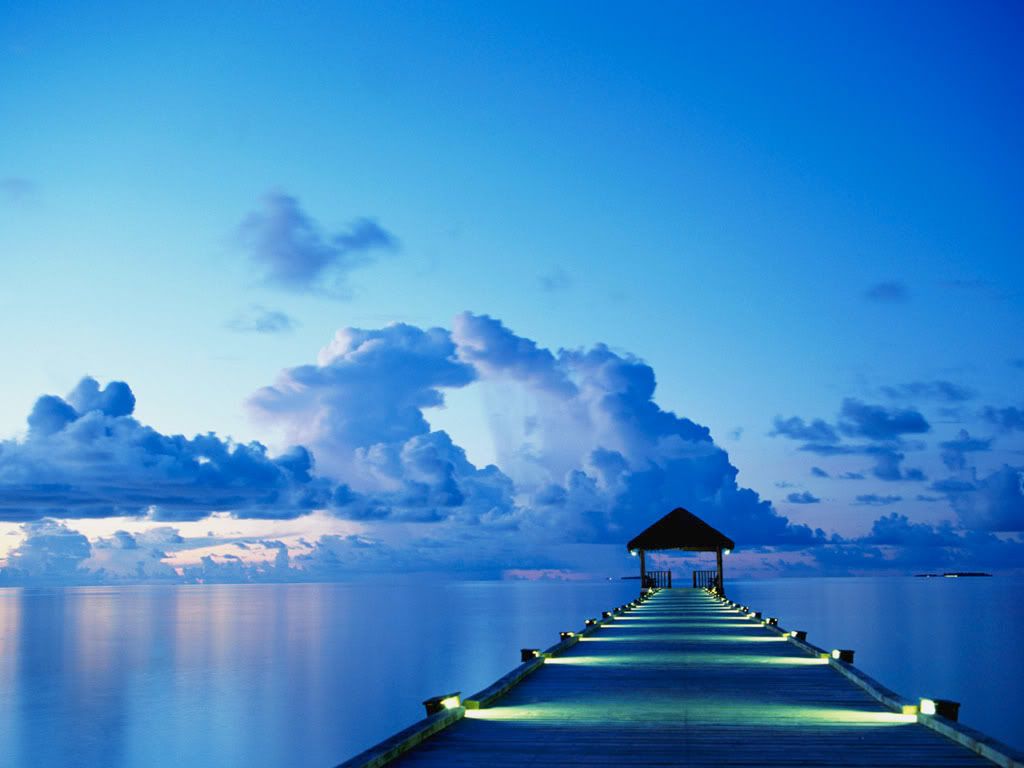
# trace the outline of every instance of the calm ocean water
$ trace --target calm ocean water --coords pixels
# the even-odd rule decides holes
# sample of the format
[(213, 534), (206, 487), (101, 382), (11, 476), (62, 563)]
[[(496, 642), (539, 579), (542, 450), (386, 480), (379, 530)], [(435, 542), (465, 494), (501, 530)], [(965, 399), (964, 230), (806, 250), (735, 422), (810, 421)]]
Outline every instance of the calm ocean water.
[(823, 648), (853, 648), (857, 666), (889, 688), (914, 700), (922, 696), (952, 699), (961, 702), (960, 721), (1017, 748), (1024, 749), (1024, 656), (1021, 652), (1021, 639), (1024, 635), (1024, 578), (826, 578), (786, 579), (727, 583), (729, 597), (780, 619), (784, 628), (808, 630), (808, 641)]
[[(559, 632), (635, 595), (636, 581), (583, 584), (502, 582), (432, 583), (373, 586), (367, 584), (167, 586), (48, 589), (0, 589), (0, 765), (13, 767), (236, 765), (328, 768), (422, 716), (421, 699), (452, 690), (474, 693), (517, 664), (520, 647), (550, 645)], [(856, 648), (858, 665), (900, 693), (955, 698), (963, 702), (962, 720), (1021, 747), (1020, 723), (1024, 722), (1024, 670), (1017, 643), (1024, 629), (1019, 580), (795, 579), (730, 584), (731, 595), (779, 617), (787, 627), (807, 629), (816, 644)]]

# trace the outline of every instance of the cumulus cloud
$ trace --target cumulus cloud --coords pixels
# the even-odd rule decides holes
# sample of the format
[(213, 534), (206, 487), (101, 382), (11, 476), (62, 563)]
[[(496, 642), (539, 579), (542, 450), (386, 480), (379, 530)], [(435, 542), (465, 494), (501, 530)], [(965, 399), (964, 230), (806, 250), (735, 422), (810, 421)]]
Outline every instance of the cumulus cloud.
[(868, 439), (874, 441), (898, 441), (906, 435), (927, 433), (931, 427), (923, 415), (914, 408), (889, 408), (848, 397), (842, 401), (837, 424), (833, 425), (821, 419), (806, 421), (800, 417), (776, 417), (770, 436), (779, 436), (805, 442), (803, 449), (823, 455), (839, 455), (858, 452), (858, 446), (841, 445), (841, 434), (848, 437)]
[(294, 319), (283, 311), (269, 309), (260, 305), (251, 305), (248, 309), (237, 314), (226, 322), (226, 327), (231, 330), (242, 333), (276, 334), (289, 332), (295, 329), (296, 323)]
[(989, 422), (995, 425), (1001, 430), (1006, 432), (1019, 431), (1024, 431), (1024, 409), (1011, 406), (1012, 407), (998, 408), (988, 406), (983, 411), (982, 416)]
[(881, 388), (883, 393), (893, 399), (906, 399), (923, 398), (955, 403), (970, 400), (976, 396), (976, 392), (968, 387), (944, 380), (935, 380), (933, 381), (915, 381), (896, 386), (885, 386)]
[[(514, 333), (493, 317), (466, 313), (456, 318), (451, 332), (397, 324), (375, 331), (344, 328), (320, 354), (317, 364), (285, 370), (274, 385), (258, 391), (249, 402), (256, 415), (314, 451), (319, 467), (347, 490), (337, 501), (340, 512), (359, 519), (451, 520), (514, 528), (530, 540), (616, 541), (650, 523), (654, 516), (681, 504), (727, 530), (742, 530), (747, 540), (760, 544), (814, 544), (817, 535), (806, 526), (793, 526), (753, 491), (737, 486), (735, 470), (706, 427), (660, 408), (654, 401), (655, 377), (649, 365), (600, 345), (588, 350), (550, 350)], [(474, 384), (500, 392), (506, 403), (494, 423), (498, 465), (480, 468), (473, 465), (448, 433), (431, 430), (423, 411), (444, 404), (444, 390)]]
[(168, 526), (158, 526), (142, 532), (132, 533), (121, 529), (108, 537), (102, 537), (92, 543), (91, 556), (84, 564), (95, 580), (109, 583), (121, 581), (179, 581), (179, 573), (165, 561), (168, 551), (185, 543), (176, 528)]
[(807, 423), (800, 417), (795, 417), (784, 418), (778, 415), (774, 421), (774, 428), (770, 435), (785, 437), (791, 439), (804, 441), (815, 444), (830, 445), (839, 442), (840, 438), (834, 427), (821, 419), (815, 419)]
[(347, 277), (354, 269), (372, 263), (376, 251), (396, 249), (397, 239), (371, 218), (360, 218), (353, 221), (348, 229), (328, 234), (302, 210), (297, 199), (281, 192), (272, 192), (265, 196), (259, 209), (249, 214), (239, 228), (239, 240), (248, 249), (250, 257), (268, 283), (277, 287), (298, 292), (318, 291), (341, 297), (347, 296)]
[(941, 571), (955, 568), (959, 570), (1019, 569), (1024, 561), (1024, 543), (1020, 539), (1004, 538), (986, 532), (957, 530), (947, 521), (936, 525), (912, 522), (906, 515), (892, 513), (875, 520), (870, 531), (866, 536), (848, 539), (834, 535), (827, 544), (810, 552), (819, 573), (839, 575), (877, 572), (908, 573), (920, 571)]
[(866, 438), (874, 440), (896, 440), (905, 435), (927, 433), (931, 426), (920, 412), (912, 408), (900, 409), (890, 409), (880, 405), (868, 404), (854, 398), (844, 398), (840, 411), (839, 430), (849, 436)]
[(29, 430), (26, 439), (0, 441), (0, 521), (31, 521), (46, 517), (77, 518), (148, 515), (157, 520), (199, 519), (217, 511), (229, 511), (240, 517), (284, 517), (295, 516), (328, 504), (333, 488), (312, 476), (312, 455), (300, 446), (272, 458), (261, 443), (237, 444), (210, 434), (194, 436), (164, 435), (133, 418), (135, 398), (127, 383), (114, 381), (101, 388), (97, 381), (86, 376), (66, 398), (46, 394), (37, 400), (28, 418)]
[(886, 481), (924, 481), (928, 478), (920, 468), (903, 468), (902, 464), (905, 458), (904, 453), (886, 445), (866, 446), (862, 452), (874, 458), (875, 465), (872, 469), (872, 474), (875, 478)]
[(805, 491), (803, 492), (794, 492), (787, 495), (786, 500), (791, 503), (798, 504), (815, 504), (820, 503), (821, 499), (809, 492)]
[(986, 452), (991, 450), (992, 440), (972, 438), (966, 430), (960, 430), (956, 439), (940, 443), (942, 461), (949, 470), (956, 471), (963, 471), (966, 467), (966, 455), (975, 452)]
[(908, 288), (904, 283), (896, 281), (884, 281), (873, 284), (863, 294), (866, 300), (877, 303), (904, 303), (909, 301), (910, 295)]
[[(359, 484), (360, 479), (354, 469), (359, 462), (374, 458), (374, 446), (397, 444), (431, 432), (423, 410), (444, 404), (443, 388), (463, 387), (477, 377), (472, 366), (459, 360), (449, 332), (441, 328), (423, 329), (400, 323), (376, 330), (349, 328), (339, 330), (332, 341), (321, 351), (317, 363), (284, 370), (274, 385), (262, 388), (248, 400), (252, 411), (263, 421), (283, 425), (292, 440), (316, 448), (321, 469)], [(373, 477), (367, 477), (367, 486), (374, 486)]]
[(946, 493), (963, 527), (972, 530), (998, 532), (1024, 532), (1024, 473), (1019, 469), (1005, 464), (1002, 468), (984, 477), (970, 480), (949, 480), (942, 484), (936, 484), (936, 489)]
[[(798, 449), (822, 456), (841, 456), (864, 455), (872, 458), (875, 463), (871, 471), (872, 476), (883, 481), (923, 481), (928, 478), (920, 468), (904, 469), (902, 465), (906, 455), (891, 444), (872, 444), (862, 445), (805, 443)], [(864, 479), (864, 474), (857, 472), (847, 471), (837, 476), (841, 479)]]
[(69, 583), (83, 582), (89, 578), (87, 571), (81, 567), (91, 554), (91, 545), (85, 536), (62, 523), (51, 520), (38, 520), (23, 526), (25, 537), (21, 544), (9, 552), (7, 558), (7, 568), (0, 570), (0, 583), (46, 583), (50, 582)]
[(855, 503), (859, 505), (884, 506), (894, 504), (903, 500), (901, 496), (895, 495), (862, 494), (856, 496)]
[[(886, 481), (923, 481), (928, 479), (920, 468), (904, 468), (905, 449), (912, 446), (903, 438), (931, 431), (931, 426), (920, 412), (912, 408), (889, 408), (848, 397), (843, 400), (835, 426), (819, 418), (809, 422), (799, 417), (776, 417), (771, 435), (802, 441), (798, 450), (825, 457), (864, 455), (875, 461), (871, 472), (875, 478)], [(846, 472), (838, 476), (843, 479), (863, 479), (863, 474), (852, 472)], [(847, 442), (846, 438), (856, 439), (860, 442)], [(812, 470), (812, 475), (827, 477)]]

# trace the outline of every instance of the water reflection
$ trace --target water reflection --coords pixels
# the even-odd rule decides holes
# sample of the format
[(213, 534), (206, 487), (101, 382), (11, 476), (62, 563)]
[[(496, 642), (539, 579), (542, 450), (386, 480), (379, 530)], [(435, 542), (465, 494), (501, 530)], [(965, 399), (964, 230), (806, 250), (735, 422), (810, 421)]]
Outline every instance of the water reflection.
[(518, 662), (520, 647), (550, 645), (561, 629), (578, 627), (584, 619), (634, 596), (635, 582), (603, 584), (474, 583), (378, 586), (354, 585), (234, 585), (0, 590), (0, 765), (13, 767), (234, 765), (265, 766), (330, 766), (421, 717), (421, 700), (442, 690), (483, 688)]

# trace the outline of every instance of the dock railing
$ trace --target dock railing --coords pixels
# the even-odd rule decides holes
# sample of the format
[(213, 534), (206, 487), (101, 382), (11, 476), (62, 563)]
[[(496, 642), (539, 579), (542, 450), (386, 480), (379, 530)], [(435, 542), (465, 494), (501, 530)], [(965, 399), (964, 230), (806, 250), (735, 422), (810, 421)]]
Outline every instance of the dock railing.
[(718, 583), (718, 570), (693, 570), (693, 588), (710, 588), (715, 587)]
[(672, 588), (672, 574), (671, 570), (655, 570), (645, 572), (642, 588), (646, 589), (655, 588)]

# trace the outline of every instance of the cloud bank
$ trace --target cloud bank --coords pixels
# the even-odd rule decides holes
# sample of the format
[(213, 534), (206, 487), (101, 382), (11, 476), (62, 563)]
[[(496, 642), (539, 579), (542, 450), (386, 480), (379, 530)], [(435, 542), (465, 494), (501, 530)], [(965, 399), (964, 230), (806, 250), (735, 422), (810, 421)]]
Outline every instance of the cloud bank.
[[(599, 344), (587, 349), (548, 349), (486, 315), (463, 313), (447, 329), (398, 324), (376, 329), (342, 328), (310, 363), (283, 370), (275, 382), (252, 393), (247, 405), (259, 421), (293, 447), (275, 456), (261, 443), (239, 444), (211, 433), (190, 438), (160, 433), (135, 419), (135, 396), (127, 383), (84, 379), (67, 396), (43, 395), (30, 411), (26, 438), (0, 442), (0, 520), (21, 522), (24, 540), (9, 555), (3, 583), (150, 580), (300, 580), (340, 578), (359, 570), (448, 570), (489, 576), (510, 568), (571, 569), (579, 564), (567, 554), (581, 544), (619, 553), (623, 541), (675, 506), (685, 506), (750, 549), (799, 553), (821, 571), (878, 570), (924, 560), (924, 543), (932, 542), (942, 559), (961, 554), (977, 562), (990, 555), (1000, 562), (1021, 551), (1024, 505), (1019, 467), (981, 474), (971, 464), (972, 457), (988, 452), (991, 441), (962, 434), (941, 443), (943, 461), (952, 476), (931, 482), (931, 491), (949, 501), (959, 527), (914, 527), (896, 542), (901, 517), (886, 516), (866, 537), (846, 539), (794, 523), (753, 490), (738, 485), (736, 468), (705, 425), (657, 405), (655, 371), (641, 360)], [(916, 408), (884, 406), (846, 397), (833, 420), (777, 417), (773, 433), (818, 456), (867, 456), (879, 481), (925, 482), (923, 471), (902, 464), (932, 425)], [(166, 524), (142, 534), (122, 532), (90, 542), (64, 523), (46, 520), (130, 516), (169, 522), (198, 520), (219, 512), (242, 518), (289, 519), (316, 511), (357, 524), (359, 535), (323, 535), (311, 541), (236, 542), (234, 551), (205, 554), (195, 563), (171, 567), (172, 554), (191, 545)], [(447, 392), (478, 386), (489, 403), (495, 463), (474, 464), (455, 434), (431, 426), (430, 411), (444, 405)], [(858, 506), (896, 505), (915, 495), (863, 492), (854, 499)], [(820, 494), (794, 490), (785, 500), (808, 509), (822, 506)], [(812, 468), (818, 482), (865, 478), (860, 473)]]
[[(320, 353), (317, 363), (285, 370), (274, 385), (259, 390), (248, 403), (259, 419), (282, 429), (289, 440), (309, 447), (317, 457), (319, 469), (345, 488), (337, 513), (357, 519), (438, 520), (456, 517), (467, 523), (511, 527), (528, 537), (597, 542), (616, 541), (650, 523), (660, 512), (682, 504), (722, 528), (742, 529), (751, 545), (812, 545), (818, 535), (805, 526), (794, 526), (753, 491), (736, 485), (737, 470), (703, 425), (664, 410), (654, 402), (655, 376), (649, 365), (600, 345), (588, 350), (550, 350), (516, 334), (492, 317), (464, 313), (456, 318), (451, 331), (396, 324), (380, 330), (343, 329)], [(504, 409), (496, 426), (500, 457), (496, 466), (475, 467), (448, 433), (431, 429), (423, 410), (444, 404), (444, 391), (473, 384), (500, 389), (520, 410)]]
[(127, 383), (114, 381), (101, 388), (96, 380), (87, 376), (65, 398), (47, 394), (38, 399), (28, 417), (29, 431), (24, 441), (0, 441), (0, 521), (30, 521), (45, 518), (92, 518), (145, 515), (155, 520), (195, 520), (219, 511), (230, 511), (240, 517), (294, 517), (325, 505), (333, 492), (328, 483), (312, 476), (313, 460), (308, 450), (297, 446), (274, 458), (261, 443), (238, 444), (211, 434), (187, 438), (181, 435), (164, 435), (134, 419), (135, 397)]

